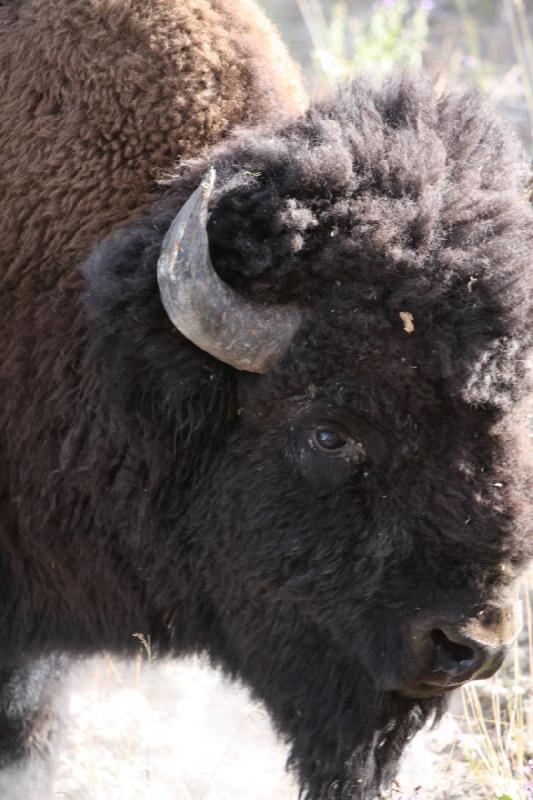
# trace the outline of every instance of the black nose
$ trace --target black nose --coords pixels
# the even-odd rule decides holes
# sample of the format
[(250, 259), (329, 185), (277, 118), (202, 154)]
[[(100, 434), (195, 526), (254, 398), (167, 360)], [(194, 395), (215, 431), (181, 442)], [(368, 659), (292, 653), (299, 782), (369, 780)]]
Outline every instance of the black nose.
[(514, 603), (503, 608), (487, 607), (470, 619), (464, 618), (457, 622), (445, 617), (419, 619), (409, 626), (409, 679), (401, 686), (401, 691), (411, 696), (423, 697), (450, 689), (474, 678), (478, 679), (490, 677), (499, 669), (511, 645), (517, 636), (521, 626), (520, 605)]
[(444, 625), (438, 628), (433, 628), (429, 631), (427, 646), (430, 650), (429, 670), (425, 677), (426, 682), (430, 685), (443, 686), (450, 686), (463, 683), (474, 677), (489, 677), (497, 671), (502, 664), (508, 649), (505, 645), (490, 646), (486, 643), (473, 639), (450, 627)]

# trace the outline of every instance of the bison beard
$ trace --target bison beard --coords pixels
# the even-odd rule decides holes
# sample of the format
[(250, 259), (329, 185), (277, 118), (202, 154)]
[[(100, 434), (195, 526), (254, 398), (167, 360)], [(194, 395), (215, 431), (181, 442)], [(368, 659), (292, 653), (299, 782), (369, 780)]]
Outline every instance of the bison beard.
[[(421, 78), (397, 77), (377, 91), (361, 80), (340, 88), (295, 120), (242, 130), (201, 156), (180, 162), (172, 177), (152, 191), (146, 159), (137, 190), (114, 197), (130, 170), (130, 147), (97, 145), (91, 169), (73, 146), (58, 156), (53, 135), (27, 175), (27, 158), (7, 159), (18, 138), (8, 137), (2, 154), (13, 166), (9, 240), (21, 244), (7, 257), (0, 301), (0, 338), (6, 350), (0, 362), (0, 596), (1, 604), (0, 759), (6, 783), (31, 753), (47, 757), (59, 653), (137, 652), (138, 634), (149, 636), (154, 654), (206, 653), (229, 674), (244, 680), (266, 705), (286, 742), (306, 800), (367, 800), (391, 779), (404, 745), (426, 720), (440, 716), (450, 687), (495, 668), (511, 636), (502, 621), (512, 586), (531, 554), (531, 512), (516, 445), (518, 403), (528, 391), (527, 359), (533, 342), (533, 216), (524, 195), (528, 173), (514, 140), (472, 94), (437, 95)], [(179, 313), (166, 316), (156, 277), (166, 231), (212, 166), (218, 175), (205, 232), (216, 279), (243, 307), (297, 314), (291, 339), (252, 374), (227, 357), (185, 337)], [(59, 25), (60, 38), (77, 26), (112, 38), (125, 23), (128, 42), (142, 20), (146, 3), (132, 1), (123, 15), (119, 3), (96, 0)], [(177, 9), (197, 9), (185, 30), (205, 38), (209, 19), (227, 56), (226, 1), (185, 5), (161, 0), (163, 29)], [(257, 95), (261, 56), (255, 45), (242, 79), (253, 124), (276, 103), (274, 94)], [(227, 113), (208, 117), (217, 130), (203, 144), (220, 139), (219, 122), (240, 119), (232, 88), (217, 74), (213, 84), (226, 89)], [(25, 125), (39, 112), (52, 132), (62, 106), (32, 97)], [(160, 101), (154, 142), (163, 161), (180, 131), (175, 118), (164, 148), (159, 128), (168, 111)], [(65, 104), (85, 56), (61, 84)], [(189, 157), (199, 124), (194, 109), (187, 121)], [(173, 60), (165, 73), (175, 80), (170, 97), (183, 88)], [(76, 173), (57, 187), (57, 164)], [(98, 174), (116, 161), (118, 170), (107, 183)], [(76, 112), (68, 122), (88, 144)], [(25, 2), (9, 7), (8, 21), (26, 10)], [(156, 52), (171, 57), (176, 39)], [(113, 21), (101, 29), (101, 6)], [(26, 203), (30, 185), (41, 201)], [(141, 205), (123, 228), (116, 225)], [(132, 65), (127, 45), (125, 76)]]
[[(269, 630), (262, 625), (258, 636), (256, 618), (261, 609), (255, 608), (255, 618), (244, 621), (235, 618), (224, 629), (224, 652), (219, 663), (236, 678), (244, 679), (266, 705), (278, 730), (291, 744), (290, 766), (299, 776), (303, 799), (309, 800), (369, 800), (394, 778), (399, 760), (408, 741), (431, 718), (438, 721), (447, 703), (443, 697), (429, 700), (411, 700), (396, 693), (379, 691), (368, 671), (334, 647), (324, 645), (324, 638), (319, 631), (302, 626), (279, 610)], [(374, 676), (380, 673), (382, 665), (376, 662)]]

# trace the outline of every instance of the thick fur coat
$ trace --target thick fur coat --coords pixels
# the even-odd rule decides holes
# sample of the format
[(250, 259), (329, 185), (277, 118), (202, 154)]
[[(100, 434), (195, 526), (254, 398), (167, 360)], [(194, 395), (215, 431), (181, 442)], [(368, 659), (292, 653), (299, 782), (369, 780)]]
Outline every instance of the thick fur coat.
[(306, 97), (297, 71), (273, 27), (251, 0), (87, 0), (15, 0), (0, 4), (0, 139), (2, 146), (0, 181), (0, 217), (2, 232), (2, 275), (33, 266), (36, 255), (62, 260), (66, 272), (85, 249), (150, 198), (156, 180), (180, 158), (193, 155), (218, 141), (237, 125), (253, 123), (302, 108)]
[[(6, 698), (15, 673), (47, 653), (133, 652), (139, 632), (150, 639), (154, 653), (206, 652), (230, 674), (241, 677), (266, 704), (279, 731), (291, 744), (291, 761), (308, 800), (367, 800), (392, 777), (402, 748), (422, 723), (443, 709), (446, 696), (413, 697), (401, 690), (417, 674), (408, 634), (413, 620), (438, 614), (471, 616), (499, 603), (532, 552), (528, 481), (515, 450), (518, 404), (528, 391), (527, 362), (532, 343), (533, 215), (525, 197), (527, 170), (513, 138), (473, 94), (437, 96), (424, 80), (400, 77), (377, 91), (361, 80), (339, 89), (295, 120), (268, 120), (276, 90), (289, 108), (300, 95), (292, 81), (283, 90), (274, 75), (270, 89), (249, 94), (264, 122), (206, 150), (219, 134), (193, 141), (204, 119), (198, 106), (181, 112), (189, 122), (187, 143), (174, 150), (178, 124), (164, 136), (166, 182), (156, 189), (151, 164), (160, 169), (157, 152), (142, 159), (131, 190), (123, 189), (136, 159), (119, 146), (115, 176), (113, 136), (102, 148), (100, 197), (88, 159), (67, 172), (51, 194), (56, 169), (63, 169), (54, 134), (34, 159), (24, 159), (23, 125), (18, 158), (5, 173), (14, 194), (15, 226), (24, 221), (6, 262), (0, 299), (1, 479), (1, 617)], [(260, 303), (298, 306), (306, 319), (283, 360), (265, 376), (238, 372), (196, 348), (173, 327), (162, 308), (155, 275), (162, 236), (210, 164), (219, 176), (208, 228), (213, 263), (220, 276), (244, 296)], [(354, 448), (340, 457), (319, 449), (316, 432), (341, 429)], [(131, 33), (136, 3), (81, 3), (102, 9)], [(45, 6), (36, 0), (0, 9), (11, 35), (27, 13)], [(28, 751), (23, 713), (5, 743), (6, 759)], [(194, 20), (213, 20), (223, 4), (190, 2)], [(12, 170), (35, 177), (41, 194), (19, 191)], [(93, 115), (78, 111), (80, 142), (97, 147), (82, 123), (99, 116), (96, 100)], [(170, 173), (166, 158), (190, 155)], [(168, 114), (155, 99), (148, 119)], [(85, 259), (88, 244), (115, 228)], [(61, 33), (78, 30), (64, 13)], [(207, 52), (195, 43), (193, 63)], [(182, 81), (175, 65), (165, 79)], [(75, 193), (85, 177), (88, 193)]]

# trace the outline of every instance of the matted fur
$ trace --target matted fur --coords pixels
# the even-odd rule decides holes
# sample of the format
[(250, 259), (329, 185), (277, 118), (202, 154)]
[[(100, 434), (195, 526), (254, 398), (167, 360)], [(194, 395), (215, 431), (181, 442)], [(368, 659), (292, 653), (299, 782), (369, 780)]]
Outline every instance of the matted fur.
[[(498, 603), (531, 553), (529, 500), (514, 447), (516, 405), (528, 389), (526, 362), (531, 345), (533, 216), (525, 198), (526, 170), (514, 140), (472, 94), (439, 96), (420, 78), (400, 78), (375, 91), (362, 80), (339, 89), (295, 121), (242, 131), (197, 159), (184, 162), (155, 194), (153, 208), (95, 247), (80, 271), (76, 268), (92, 235), (123, 218), (136, 190), (115, 215), (112, 194), (85, 219), (79, 198), (65, 218), (55, 214), (54, 194), (39, 194), (37, 234), (7, 258), (0, 316), (4, 356), (0, 364), (2, 642), (11, 666), (57, 649), (81, 655), (103, 649), (124, 653), (136, 650), (139, 632), (149, 638), (154, 653), (208, 652), (213, 662), (245, 681), (266, 704), (279, 731), (291, 745), (291, 760), (307, 800), (367, 800), (392, 777), (405, 741), (444, 706), (444, 699), (416, 700), (397, 691), (413, 669), (407, 626), (425, 612), (473, 615), (488, 602)], [(214, 266), (238, 291), (259, 301), (297, 304), (307, 317), (282, 363), (267, 376), (241, 374), (198, 350), (172, 327), (159, 300), (155, 268), (162, 239), (171, 220), (210, 164), (217, 168), (217, 191), (208, 229)], [(365, 452), (358, 466), (318, 454), (309, 443), (315, 427), (341, 419)], [(35, 172), (55, 173), (42, 154)]]

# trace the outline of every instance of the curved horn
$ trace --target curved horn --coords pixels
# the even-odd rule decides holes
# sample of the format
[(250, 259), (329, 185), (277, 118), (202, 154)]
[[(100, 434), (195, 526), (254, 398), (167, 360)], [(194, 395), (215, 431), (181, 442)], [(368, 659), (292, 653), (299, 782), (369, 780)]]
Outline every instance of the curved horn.
[(282, 307), (265, 307), (245, 300), (219, 278), (210, 261), (207, 231), (208, 205), (217, 175), (212, 167), (200, 185), (187, 201), (172, 223), (163, 241), (158, 262), (158, 280), (161, 299), (169, 317), (177, 329), (198, 347), (220, 360), (240, 370), (263, 373), (272, 368), (285, 352), (301, 320), (301, 314), (293, 309)]

